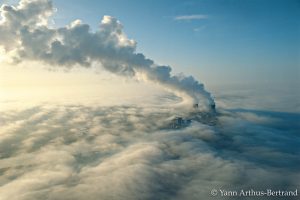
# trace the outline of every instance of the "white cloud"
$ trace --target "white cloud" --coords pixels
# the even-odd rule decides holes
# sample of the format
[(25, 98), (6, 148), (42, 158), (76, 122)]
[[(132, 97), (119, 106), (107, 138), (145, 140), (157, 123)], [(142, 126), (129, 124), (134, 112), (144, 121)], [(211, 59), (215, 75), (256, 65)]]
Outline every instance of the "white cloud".
[[(68, 69), (76, 66), (89, 67), (93, 64), (101, 66), (108, 71), (115, 74), (132, 78), (143, 77), (143, 81), (150, 81), (174, 92), (181, 97), (192, 99), (193, 103), (198, 103), (202, 109), (210, 109), (210, 105), (214, 105), (214, 101), (209, 92), (205, 90), (204, 85), (192, 76), (173, 75), (171, 66), (158, 65), (152, 60), (146, 57), (144, 54), (136, 52), (136, 41), (129, 39), (123, 30), (123, 25), (115, 18), (111, 16), (104, 16), (100, 23), (100, 27), (96, 32), (92, 32), (89, 25), (77, 20), (73, 21), (69, 26), (56, 28), (49, 26), (49, 18), (55, 11), (50, 0), (21, 0), (16, 7), (8, 5), (2, 5), (0, 11), (2, 18), (0, 22), (0, 45), (5, 51), (6, 57), (9, 57), (16, 62), (21, 62), (25, 60), (30, 60), (43, 62), (55, 66), (59, 66)], [(195, 15), (189, 18), (201, 18), (206, 16)], [(188, 18), (187, 16), (181, 18)]]
[(194, 28), (195, 33), (196, 32), (199, 32), (205, 29), (207, 27), (205, 26), (199, 26), (201, 27)]
[[(195, 121), (187, 128), (175, 130), (166, 128), (170, 118), (174, 117), (174, 113), (162, 107), (120, 106), (93, 107), (77, 105), (60, 105), (52, 106), (48, 104), (13, 112), (5, 111), (0, 113), (1, 126), (0, 145), (0, 199), (25, 200), (46, 199), (50, 200), (59, 199), (69, 200), (92, 199), (170, 199), (205, 199), (210, 198), (210, 189), (227, 186), (231, 189), (250, 188), (294, 187), (298, 182), (300, 173), (297, 167), (300, 161), (295, 152), (298, 147), (299, 141), (297, 134), (297, 126), (290, 129), (282, 129), (281, 124), (292, 123), (297, 119), (272, 116), (268, 119), (268, 115), (248, 114), (237, 113), (228, 111), (218, 117), (218, 125), (210, 126)], [(11, 124), (16, 121), (23, 121), (12, 128)], [(10, 137), (6, 137), (6, 130)]]
[(182, 15), (174, 17), (174, 20), (178, 21), (182, 21), (195, 20), (199, 20), (208, 19), (209, 17), (208, 15), (204, 15), (199, 14), (195, 15)]

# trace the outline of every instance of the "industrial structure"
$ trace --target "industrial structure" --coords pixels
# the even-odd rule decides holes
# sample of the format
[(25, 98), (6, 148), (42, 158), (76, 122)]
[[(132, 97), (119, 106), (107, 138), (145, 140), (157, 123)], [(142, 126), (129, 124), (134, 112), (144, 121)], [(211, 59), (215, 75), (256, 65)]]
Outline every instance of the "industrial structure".
[(198, 104), (194, 104), (193, 107), (193, 111), (189, 113), (190, 114), (186, 117), (176, 117), (172, 119), (168, 127), (172, 129), (179, 129), (187, 127), (194, 121), (195, 121), (208, 125), (212, 126), (216, 125), (217, 121), (215, 106), (215, 104), (212, 104), (210, 108), (211, 109), (209, 112), (199, 111), (198, 108), (199, 107)]

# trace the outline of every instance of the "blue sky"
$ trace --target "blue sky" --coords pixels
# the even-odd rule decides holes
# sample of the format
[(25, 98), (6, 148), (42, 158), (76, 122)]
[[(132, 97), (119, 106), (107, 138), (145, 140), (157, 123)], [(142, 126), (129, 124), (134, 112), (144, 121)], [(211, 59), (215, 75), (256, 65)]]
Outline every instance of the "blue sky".
[[(242, 1), (234, 0), (190, 0), (186, 1), (176, 0), (145, 0), (141, 1), (135, 0), (126, 1), (120, 0), (103, 1), (99, 0), (54, 0), (54, 5), (58, 10), (54, 18), (57, 26), (65, 25), (76, 19), (80, 19), (85, 23), (90, 24), (95, 31), (103, 15), (112, 15), (121, 21), (128, 36), (138, 42), (138, 52), (141, 52), (158, 63), (172, 66), (175, 73), (183, 72), (187, 74), (192, 74), (207, 84), (248, 84), (257, 83), (269, 85), (274, 84), (295, 85), (299, 84), (300, 46), (300, 1), (294, 0), (246, 0)], [(175, 20), (179, 16), (194, 16), (200, 15), (199, 19), (187, 19)]]

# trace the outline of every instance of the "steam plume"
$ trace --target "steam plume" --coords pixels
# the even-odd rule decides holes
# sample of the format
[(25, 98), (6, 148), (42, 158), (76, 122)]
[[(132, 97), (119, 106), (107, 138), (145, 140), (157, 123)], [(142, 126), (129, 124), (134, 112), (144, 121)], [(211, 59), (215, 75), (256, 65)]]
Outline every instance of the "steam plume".
[(182, 95), (187, 95), (193, 98), (194, 103), (198, 103), (205, 108), (209, 108), (214, 102), (209, 92), (204, 89), (204, 85), (200, 83), (191, 76), (178, 75), (178, 76), (171, 75), (171, 67), (157, 65), (153, 60), (146, 58), (142, 53), (136, 53), (136, 41), (128, 39), (123, 30), (122, 24), (116, 19), (110, 16), (104, 16), (100, 24), (99, 31), (91, 32), (89, 24), (83, 24), (80, 20), (76, 20), (66, 27), (56, 28), (49, 27), (49, 17), (55, 12), (51, 0), (21, 0), (16, 7), (5, 4), (1, 6), (0, 36), (0, 45), (6, 54), (16, 62), (20, 62), (24, 60), (38, 60), (52, 65), (56, 65), (69, 68), (75, 65), (88, 67), (93, 63), (101, 64), (106, 70), (119, 75), (134, 77), (138, 76), (150, 81), (157, 83)]

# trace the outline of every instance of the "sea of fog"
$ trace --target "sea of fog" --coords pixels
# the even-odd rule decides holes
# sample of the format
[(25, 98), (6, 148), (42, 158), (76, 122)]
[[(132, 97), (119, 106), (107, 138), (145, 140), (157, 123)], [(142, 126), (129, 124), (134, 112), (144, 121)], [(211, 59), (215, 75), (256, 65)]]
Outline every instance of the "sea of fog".
[[(298, 93), (284, 90), (232, 88), (220, 88), (212, 89), (217, 105), (216, 124), (212, 126), (200, 122), (194, 121), (187, 127), (177, 129), (165, 128), (172, 118), (182, 115), (187, 116), (191, 109), (189, 103), (180, 104), (181, 99), (167, 92), (148, 95), (146, 90), (137, 95), (122, 96), (112, 93), (100, 96), (94, 91), (88, 93), (86, 88), (66, 90), (63, 100), (58, 98), (62, 93), (52, 91), (52, 96), (45, 98), (51, 92), (36, 87), (30, 96), (24, 88), (7, 91), (1, 94), (0, 127), (0, 200), (97, 200), (169, 200), (228, 199), (242, 199), (238, 197), (221, 196), (220, 190), (232, 191), (249, 190), (293, 190), (300, 189), (300, 147), (299, 98)], [(211, 191), (217, 189), (217, 196), (212, 196)], [(257, 199), (255, 196), (246, 199)]]

